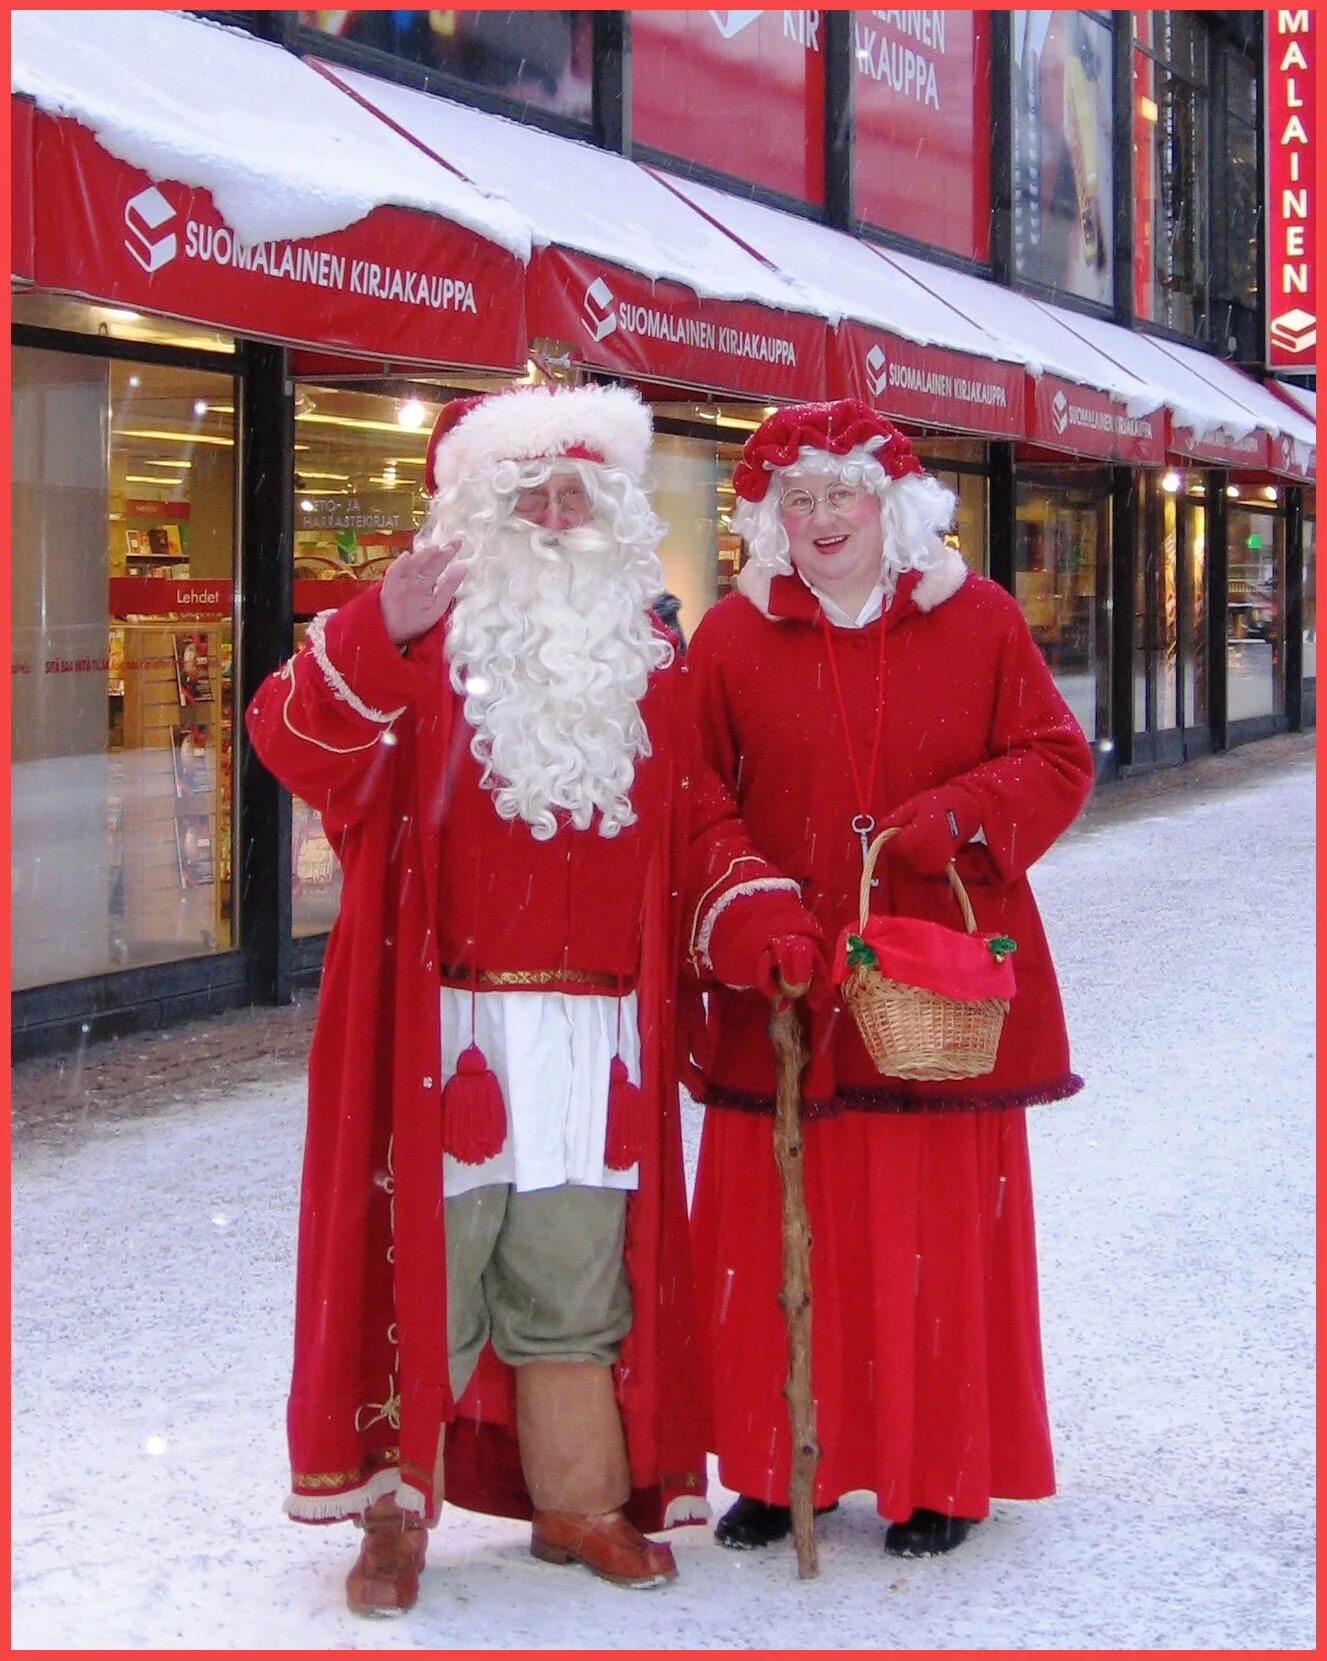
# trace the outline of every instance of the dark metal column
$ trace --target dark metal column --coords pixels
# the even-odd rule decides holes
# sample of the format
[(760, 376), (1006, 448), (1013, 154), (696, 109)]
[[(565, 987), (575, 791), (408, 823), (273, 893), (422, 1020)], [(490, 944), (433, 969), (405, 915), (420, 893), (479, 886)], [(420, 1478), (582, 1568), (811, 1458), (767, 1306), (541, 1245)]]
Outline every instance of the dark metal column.
[(630, 13), (616, 11), (592, 12), (593, 66), (592, 95), (594, 140), (600, 147), (627, 156), (631, 155), (630, 38)]
[(1113, 12), (1113, 130), (1112, 150), (1113, 172), (1113, 202), (1111, 206), (1114, 320), (1127, 328), (1133, 322), (1133, 250), (1134, 228), (1133, 177), (1133, 86), (1132, 82), (1133, 14), (1129, 9)]
[(254, 754), (244, 732), (243, 713), (261, 681), (289, 655), (292, 647), (293, 404), (284, 348), (252, 343), (247, 350), (248, 371), (243, 380), (240, 572), (242, 603), (234, 730), (239, 806), (238, 895), (241, 939), (253, 1002), (286, 1004), (291, 998), (290, 798)]
[(1228, 523), (1226, 489), (1228, 478), (1227, 472), (1214, 470), (1206, 472), (1206, 547), (1208, 654), (1208, 703), (1213, 750), (1225, 750), (1228, 746), (1227, 651), (1228, 614)]
[(1303, 730), (1303, 635), (1304, 613), (1303, 552), (1304, 515), (1302, 487), (1288, 486), (1284, 488), (1285, 511), (1285, 711), (1289, 730)]
[(856, 74), (854, 13), (849, 10), (825, 10), (821, 12), (824, 52), (824, 155), (825, 223), (845, 231), (851, 231), (855, 223), (854, 168), (855, 144), (855, 82)]
[(1015, 588), (1014, 574), (1016, 537), (1016, 485), (1013, 443), (994, 440), (989, 446), (990, 472), (988, 504), (988, 576), (1012, 594)]
[(1121, 769), (1134, 763), (1134, 666), (1137, 646), (1134, 601), (1137, 561), (1137, 490), (1142, 476), (1126, 466), (1111, 467), (1112, 607), (1111, 732), (1117, 764)]
[(990, 255), (993, 280), (1008, 285), (1013, 281), (1013, 154), (1012, 34), (1010, 14), (1004, 10), (984, 13), (990, 33), (989, 76), (990, 100), (990, 142), (989, 165), (990, 206)]

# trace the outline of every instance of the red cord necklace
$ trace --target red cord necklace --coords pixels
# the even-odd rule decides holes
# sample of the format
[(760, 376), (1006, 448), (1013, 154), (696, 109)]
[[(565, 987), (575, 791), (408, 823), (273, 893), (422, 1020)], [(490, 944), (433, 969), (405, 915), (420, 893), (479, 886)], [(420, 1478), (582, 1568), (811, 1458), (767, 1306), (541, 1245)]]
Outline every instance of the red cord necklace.
[(864, 783), (853, 748), (846, 705), (838, 669), (832, 629), (822, 608), (820, 612), (820, 623), (825, 642), (832, 680), (840, 714), (850, 770), (855, 788), (858, 810), (851, 821), (850, 828), (860, 841), (864, 866), (876, 821), (869, 811), (870, 799), (869, 788), (875, 780), (883, 727), (884, 688), (883, 684), (885, 625), (883, 609), (879, 621), (879, 647), (876, 683), (876, 709), (868, 772)]

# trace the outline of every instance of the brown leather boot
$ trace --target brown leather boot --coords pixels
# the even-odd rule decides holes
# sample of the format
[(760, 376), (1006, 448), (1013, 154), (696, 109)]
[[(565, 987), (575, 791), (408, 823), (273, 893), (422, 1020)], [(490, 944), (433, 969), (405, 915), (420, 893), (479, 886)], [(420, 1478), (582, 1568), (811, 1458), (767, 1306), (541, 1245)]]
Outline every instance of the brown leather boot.
[(671, 1549), (647, 1540), (620, 1512), (631, 1490), (626, 1450), (610, 1369), (595, 1364), (574, 1362), (534, 1362), (517, 1368), (517, 1428), (523, 1470), (534, 1507), (531, 1553), (541, 1560), (558, 1563), (580, 1562), (613, 1585), (644, 1589), (675, 1579), (677, 1572)]
[(427, 1544), (427, 1530), (422, 1518), (403, 1513), (390, 1498), (370, 1506), (362, 1521), (363, 1539), (358, 1558), (346, 1580), (347, 1607), (354, 1613), (370, 1616), (394, 1616), (406, 1613), (416, 1603)]

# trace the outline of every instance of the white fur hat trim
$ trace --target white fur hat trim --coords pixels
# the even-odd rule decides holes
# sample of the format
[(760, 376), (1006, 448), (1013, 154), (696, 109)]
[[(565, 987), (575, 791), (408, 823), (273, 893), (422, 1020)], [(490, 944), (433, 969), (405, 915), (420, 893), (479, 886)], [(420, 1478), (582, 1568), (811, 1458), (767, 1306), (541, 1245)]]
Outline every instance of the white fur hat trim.
[(612, 386), (589, 385), (573, 388), (521, 387), (486, 398), (466, 414), (440, 442), (434, 464), (435, 490), (473, 479), (488, 480), (498, 463), (561, 456), (579, 448), (597, 453), (608, 466), (622, 469), (639, 485), (646, 464), (653, 430), (650, 411), (633, 390)]

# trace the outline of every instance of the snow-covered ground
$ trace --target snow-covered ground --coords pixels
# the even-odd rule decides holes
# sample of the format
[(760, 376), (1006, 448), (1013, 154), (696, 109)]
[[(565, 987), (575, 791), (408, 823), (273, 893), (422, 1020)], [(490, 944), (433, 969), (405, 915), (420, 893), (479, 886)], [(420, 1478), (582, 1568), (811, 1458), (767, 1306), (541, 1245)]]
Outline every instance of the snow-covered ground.
[[(886, 1559), (871, 1498), (859, 1494), (819, 1524), (821, 1579), (799, 1583), (790, 1546), (751, 1556), (720, 1550), (705, 1527), (673, 1532), (682, 1578), (669, 1589), (635, 1596), (529, 1558), (525, 1525), (452, 1511), (433, 1539), (419, 1607), (399, 1622), (362, 1622), (344, 1611), (341, 1583), (357, 1542), (350, 1528), (302, 1528), (283, 1518), (285, 1393), (303, 1084), (294, 1078), (116, 1124), (77, 1115), (17, 1138), (13, 1169), (13, 1644), (16, 1649), (865, 1648), (1312, 1648), (1314, 1632), (1314, 777), (1310, 766), (1206, 800), (1180, 794), (1151, 816), (1086, 822), (1033, 875), (1062, 977), (1077, 1063), (1090, 1082), (1075, 1101), (1033, 1111), (1045, 1350), (1061, 1492), (1040, 1504), (1002, 1503), (955, 1555), (919, 1564)], [(715, 1512), (730, 1497), (711, 1482)]]

